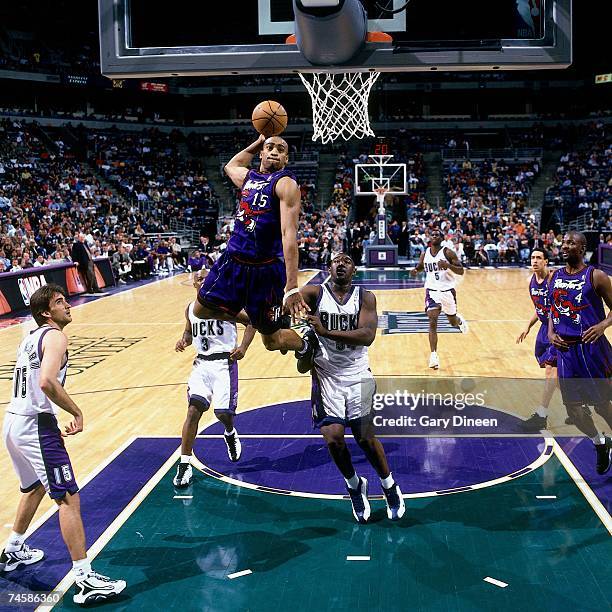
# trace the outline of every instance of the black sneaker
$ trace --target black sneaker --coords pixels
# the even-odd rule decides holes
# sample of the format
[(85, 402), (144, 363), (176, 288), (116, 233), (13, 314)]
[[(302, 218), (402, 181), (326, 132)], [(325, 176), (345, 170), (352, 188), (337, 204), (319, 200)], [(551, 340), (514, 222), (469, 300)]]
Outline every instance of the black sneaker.
[(75, 593), (73, 597), (73, 601), (78, 604), (83, 605), (95, 602), (100, 602), (115, 597), (123, 591), (126, 587), (126, 582), (122, 580), (113, 580), (108, 577), (104, 576), (92, 571), (82, 580), (75, 583)]
[(371, 513), (370, 505), (367, 496), (367, 491), (368, 481), (363, 477), (359, 477), (359, 485), (357, 489), (352, 489), (347, 486), (347, 490), (351, 500), (352, 506), (353, 514), (358, 523), (367, 523)]
[(297, 370), (301, 373), (307, 373), (313, 368), (315, 354), (318, 347), (318, 340), (314, 330), (310, 330), (304, 335), (303, 339), (307, 344), (306, 352), (302, 353), (294, 352), (297, 359)]
[(595, 447), (597, 455), (597, 462), (596, 469), (597, 473), (601, 475), (605, 474), (609, 471), (612, 464), (612, 439), (606, 436), (604, 444), (595, 444)]
[(541, 430), (546, 429), (547, 425), (547, 417), (542, 417), (534, 412), (529, 418), (525, 420), (521, 423), (521, 427), (522, 431), (530, 433), (536, 433)]
[(236, 462), (240, 459), (241, 455), (241, 443), (239, 438), (237, 432), (233, 432), (235, 433), (231, 434), (224, 433), (224, 438), (227, 448), (229, 458), (232, 462)]
[(395, 521), (401, 519), (405, 512), (405, 504), (401, 490), (395, 482), (388, 490), (382, 487), (386, 502), (387, 508), (387, 515), (389, 519)]

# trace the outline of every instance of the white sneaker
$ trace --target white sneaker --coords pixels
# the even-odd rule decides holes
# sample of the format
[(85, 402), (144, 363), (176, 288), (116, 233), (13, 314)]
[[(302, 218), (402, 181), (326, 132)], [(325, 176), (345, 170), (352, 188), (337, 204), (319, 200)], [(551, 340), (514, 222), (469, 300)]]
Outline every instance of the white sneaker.
[(241, 443), (237, 431), (232, 434), (228, 434), (224, 432), (224, 438), (227, 448), (229, 458), (232, 462), (236, 462), (240, 459), (241, 455)]
[(177, 472), (173, 480), (174, 486), (178, 488), (186, 488), (191, 484), (193, 476), (192, 471), (192, 467), (190, 463), (184, 463), (180, 462), (177, 467)]
[(76, 591), (72, 602), (82, 605), (105, 600), (115, 597), (123, 591), (126, 587), (126, 582), (122, 580), (113, 580), (108, 577), (104, 576), (92, 571), (82, 580), (76, 582), (75, 587)]
[(469, 326), (467, 321), (464, 316), (458, 313), (457, 312), (457, 316), (460, 320), (459, 328), (462, 333), (467, 333), (469, 330)]
[(439, 359), (437, 353), (438, 352), (431, 352), (429, 362), (429, 368), (436, 369), (436, 371), (439, 367)]
[(36, 563), (43, 559), (44, 555), (43, 551), (39, 549), (33, 549), (24, 543), (19, 550), (11, 552), (7, 552), (3, 550), (0, 554), (0, 571), (9, 572), (19, 568), (21, 565), (25, 566)]

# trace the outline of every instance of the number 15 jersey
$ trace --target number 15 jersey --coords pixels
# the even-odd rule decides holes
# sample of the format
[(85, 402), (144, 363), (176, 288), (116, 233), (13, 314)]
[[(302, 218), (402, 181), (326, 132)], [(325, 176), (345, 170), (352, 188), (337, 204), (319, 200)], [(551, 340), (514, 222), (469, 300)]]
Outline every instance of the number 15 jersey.
[[(12, 397), (6, 412), (26, 416), (34, 416), (41, 413), (50, 413), (57, 415), (60, 408), (48, 398), (40, 387), (40, 367), (43, 354), (42, 345), (44, 336), (48, 333), (63, 333), (45, 324), (31, 332), (21, 343), (18, 349), (13, 379)], [(68, 364), (68, 354), (67, 351), (57, 377), (59, 383), (63, 386), (65, 381)]]

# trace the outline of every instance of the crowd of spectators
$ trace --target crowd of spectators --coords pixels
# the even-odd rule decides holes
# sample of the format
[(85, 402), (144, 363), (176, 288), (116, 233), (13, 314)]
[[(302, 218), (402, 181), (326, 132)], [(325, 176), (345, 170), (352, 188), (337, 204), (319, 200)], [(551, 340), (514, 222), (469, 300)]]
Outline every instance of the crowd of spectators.
[(553, 204), (560, 224), (569, 222), (583, 215), (586, 228), (612, 234), (612, 138), (609, 127), (602, 122), (595, 122), (589, 126), (583, 148), (566, 150), (560, 158), (553, 183), (546, 191), (546, 200)]
[[(199, 150), (233, 152), (244, 145), (245, 134), (231, 134), (223, 140), (186, 137), (180, 132), (105, 130), (52, 128), (5, 118), (0, 121), (0, 273), (74, 259), (74, 243), (83, 242), (92, 257), (109, 257), (119, 284), (154, 274), (165, 275), (181, 269), (194, 270), (211, 266), (227, 246), (232, 227), (231, 221), (217, 225), (219, 201), (200, 163), (191, 156)], [(453, 247), (467, 265), (525, 264), (534, 245), (543, 245), (556, 262), (562, 238), (551, 231), (541, 236), (534, 211), (526, 206), (533, 180), (540, 174), (540, 161), (519, 162), (500, 159), (447, 161), (443, 169), (447, 200), (437, 207), (426, 200), (426, 170), (421, 153), (412, 152), (412, 141), (400, 135), (390, 143), (395, 160), (407, 163), (408, 194), (387, 199), (390, 239), (399, 246), (399, 255), (415, 260), (425, 249), (434, 225), (444, 232), (447, 246)], [(354, 164), (367, 162), (368, 142), (360, 153), (339, 149), (333, 187), (324, 206), (317, 206), (315, 171), (307, 164), (297, 167), (303, 205), (298, 234), (300, 266), (317, 267), (328, 265), (333, 252), (348, 251), (357, 263), (364, 263), (366, 247), (375, 239), (376, 202), (371, 196), (368, 204), (354, 196)], [(604, 126), (593, 124), (586, 150), (566, 152), (560, 160), (555, 183), (548, 194), (586, 208), (587, 203), (597, 230), (612, 235), (612, 212), (610, 201), (612, 144)], [(170, 221), (181, 221), (195, 229), (206, 228), (195, 251), (184, 249), (170, 230)]]
[[(82, 162), (76, 159), (70, 146), (61, 139), (61, 135), (48, 129), (44, 136), (36, 124), (24, 124), (17, 121), (1, 120), (0, 125), (0, 273), (74, 260), (73, 248), (81, 233), (92, 257), (110, 257), (118, 280), (129, 280), (151, 274), (166, 274), (186, 265), (186, 254), (175, 238), (167, 234), (169, 228), (152, 212), (143, 214), (137, 198), (130, 201), (102, 185), (98, 177)], [(43, 139), (54, 144), (43, 146)]]

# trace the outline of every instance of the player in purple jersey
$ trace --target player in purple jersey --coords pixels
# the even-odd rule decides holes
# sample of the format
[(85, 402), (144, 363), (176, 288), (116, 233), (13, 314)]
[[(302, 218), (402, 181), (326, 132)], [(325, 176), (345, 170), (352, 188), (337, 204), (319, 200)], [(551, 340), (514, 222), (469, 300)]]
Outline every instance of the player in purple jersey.
[[(550, 313), (548, 331), (549, 339), (557, 349), (559, 383), (564, 404), (575, 425), (594, 442), (597, 453), (597, 472), (602, 475), (609, 470), (612, 463), (612, 439), (598, 432), (591, 416), (584, 411), (583, 406), (593, 405), (597, 413), (604, 419), (608, 426), (612, 428), (612, 348), (604, 333), (612, 324), (612, 285), (608, 276), (603, 272), (585, 264), (586, 240), (584, 234), (572, 230), (564, 236), (561, 251), (565, 266), (554, 273), (550, 282)], [(611, 311), (605, 314), (604, 302)]]
[(520, 344), (527, 336), (531, 328), (540, 320), (540, 327), (536, 338), (535, 349), (535, 356), (540, 368), (545, 368), (545, 385), (541, 404), (536, 410), (523, 424), (523, 430), (531, 432), (536, 432), (547, 427), (548, 409), (557, 384), (557, 362), (556, 349), (548, 339), (548, 318), (550, 306), (548, 300), (549, 281), (552, 273), (548, 268), (548, 254), (542, 249), (534, 249), (531, 254), (531, 266), (534, 273), (531, 278), (529, 286), (530, 295), (535, 311), (524, 330), (517, 339), (515, 343)]
[[(193, 313), (197, 318), (235, 321), (246, 324), (250, 323), (260, 332), (265, 347), (269, 350), (304, 352), (308, 348), (307, 343), (292, 329), (283, 329), (283, 313), (299, 319), (309, 311), (299, 291), (297, 281), (298, 265), (297, 230), (301, 205), (299, 188), (295, 177), (286, 167), (288, 160), (288, 144), (278, 136), (267, 138), (260, 136), (258, 140), (233, 157), (225, 167), (225, 171), (234, 184), (242, 189), (240, 202), (236, 213), (234, 229), (225, 252), (216, 262), (200, 289)], [(249, 168), (253, 158), (260, 151), (260, 164), (258, 172)]]

